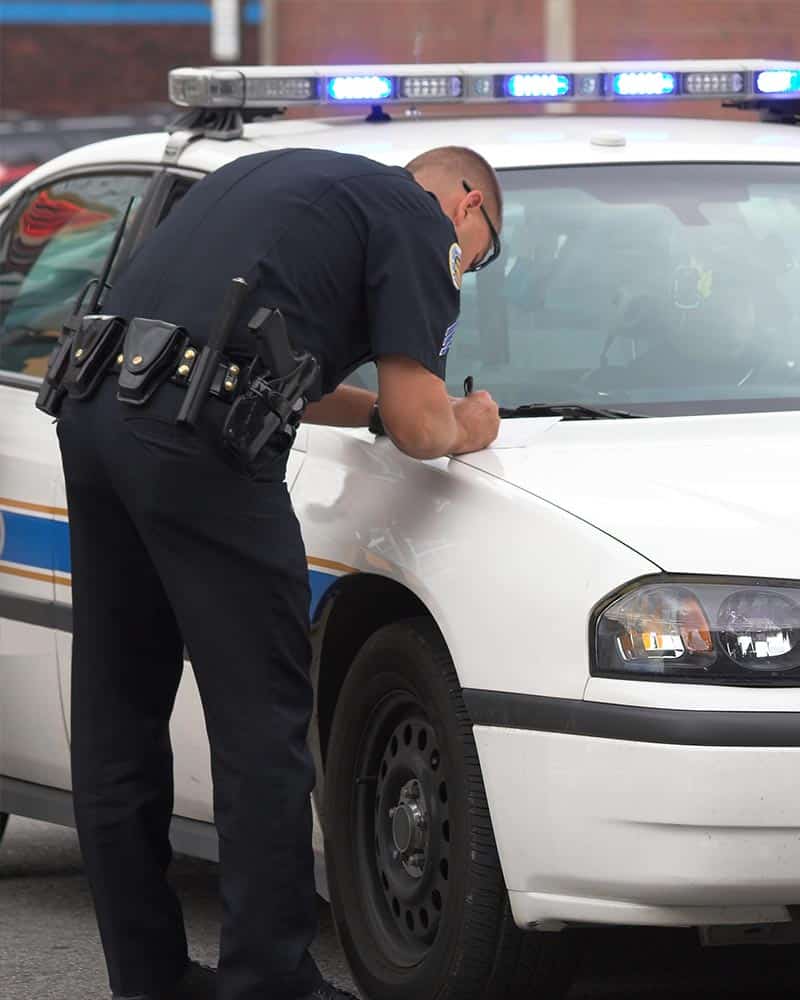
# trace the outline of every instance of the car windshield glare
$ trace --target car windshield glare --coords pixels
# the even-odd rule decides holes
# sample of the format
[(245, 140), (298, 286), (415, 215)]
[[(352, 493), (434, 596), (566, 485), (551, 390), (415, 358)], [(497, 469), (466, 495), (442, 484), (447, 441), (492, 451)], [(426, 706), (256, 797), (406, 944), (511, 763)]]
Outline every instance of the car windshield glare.
[(800, 184), (795, 166), (752, 164), (656, 164), (524, 169), (500, 173), (505, 195), (504, 260), (484, 273), (465, 276), (462, 291), (462, 314), (448, 362), (448, 382), (455, 393), (467, 374), (509, 408), (532, 403), (576, 403), (599, 407), (620, 407), (654, 415), (800, 408), (800, 339), (796, 331), (800, 310)]

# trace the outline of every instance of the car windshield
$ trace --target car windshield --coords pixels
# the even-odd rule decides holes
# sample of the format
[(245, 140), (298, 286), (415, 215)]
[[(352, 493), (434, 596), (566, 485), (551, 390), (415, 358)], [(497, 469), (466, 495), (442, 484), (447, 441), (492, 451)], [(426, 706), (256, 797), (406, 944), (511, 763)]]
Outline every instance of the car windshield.
[(455, 395), (468, 374), (508, 409), (531, 403), (578, 403), (654, 415), (727, 412), (800, 408), (800, 170), (795, 166), (752, 164), (658, 164), (523, 169), (501, 173), (506, 202), (502, 258), (483, 272), (464, 276), (461, 316), (448, 361), (448, 384)]

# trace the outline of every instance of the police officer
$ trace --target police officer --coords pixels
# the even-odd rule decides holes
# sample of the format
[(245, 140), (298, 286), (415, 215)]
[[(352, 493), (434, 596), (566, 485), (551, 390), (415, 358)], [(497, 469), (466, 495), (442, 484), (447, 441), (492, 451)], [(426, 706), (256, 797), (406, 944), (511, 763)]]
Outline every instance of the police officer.
[[(65, 400), (58, 427), (68, 493), (73, 572), (72, 759), (75, 814), (114, 998), (223, 1000), (330, 1000), (341, 993), (323, 980), (308, 951), (316, 930), (310, 800), (315, 771), (305, 740), (312, 707), (308, 628), (309, 588), (304, 550), (284, 479), (286, 453), (268, 449), (248, 468), (224, 448), (219, 431), (230, 403), (209, 396), (195, 431), (174, 422), (187, 389), (166, 379), (142, 407), (118, 401), (115, 378), (104, 379), (89, 401)], [(492, 442), (499, 428), (497, 406), (486, 392), (451, 400), (442, 381), (447, 352), (455, 333), (462, 273), (484, 265), (498, 255), (502, 196), (492, 167), (469, 149), (447, 147), (425, 153), (404, 169), (330, 151), (280, 150), (242, 157), (199, 182), (134, 255), (104, 303), (103, 313), (179, 323), (198, 347), (206, 343), (231, 278), (244, 275), (251, 291), (226, 353), (243, 367), (254, 352), (246, 321), (260, 305), (281, 308), (294, 347), (314, 353), (321, 366), (321, 398), (307, 408), (306, 421), (345, 426), (375, 426), (376, 395), (339, 383), (363, 361), (377, 359), (379, 412), (387, 434), (407, 454), (421, 459), (480, 449)], [(210, 741), (223, 915), (217, 972), (189, 962), (181, 906), (167, 879), (173, 788), (169, 719), (182, 671), (184, 642), (196, 676)]]

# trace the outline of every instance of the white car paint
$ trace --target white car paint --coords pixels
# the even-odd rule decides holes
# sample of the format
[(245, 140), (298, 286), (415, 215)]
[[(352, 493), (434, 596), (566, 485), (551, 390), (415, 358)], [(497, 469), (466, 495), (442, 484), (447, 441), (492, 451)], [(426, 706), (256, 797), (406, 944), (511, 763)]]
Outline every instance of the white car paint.
[[(455, 660), (462, 685), (580, 699), (589, 670), (584, 626), (597, 599), (632, 578), (658, 571), (657, 566), (604, 534), (495, 477), (474, 471), (456, 458), (421, 463), (400, 454), (388, 440), (374, 441), (367, 432), (348, 433), (310, 426), (309, 453), (292, 494), (309, 554), (343, 562), (360, 571), (389, 575), (411, 589), (434, 615)], [(532, 619), (541, 620), (542, 629), (532, 628)], [(558, 620), (559, 630), (544, 626)]]
[[(0, 622), (0, 771), (28, 781), (60, 788), (69, 788), (69, 764), (56, 666), (55, 633), (50, 629), (3, 618)], [(37, 504), (35, 545), (49, 547), (59, 469), (59, 455), (52, 423), (44, 414), (31, 410), (31, 393), (0, 385), (0, 584), (1, 588), (17, 597), (47, 604), (54, 600), (53, 572), (43, 572), (25, 563), (26, 553), (15, 545), (17, 527), (31, 515), (24, 502), (33, 498)]]
[[(601, 599), (629, 580), (663, 571), (797, 577), (800, 553), (796, 527), (800, 416), (798, 412), (555, 424), (521, 448), (419, 463), (365, 432), (304, 427), (292, 455), (292, 492), (313, 572), (328, 586), (352, 572), (390, 577), (414, 593), (438, 624), (453, 657), (462, 687), (554, 698), (680, 710), (789, 712), (800, 710), (800, 691), (732, 688), (590, 678), (587, 635), (590, 613)], [(673, 746), (478, 725), (476, 735), (503, 870), (520, 926), (577, 921), (683, 925), (789, 920), (788, 905), (800, 897), (800, 814), (794, 798), (798, 748)], [(241, 141), (193, 141), (179, 155), (177, 166), (204, 173), (240, 155), (285, 145), (338, 149), (401, 164), (432, 145), (472, 144), (498, 167), (671, 162), (800, 163), (800, 131), (737, 121), (516, 116), (402, 121), (370, 126), (359, 120), (273, 122), (248, 125)], [(67, 755), (69, 636), (1, 620), (0, 774), (57, 788), (68, 788)], [(0, 388), (0, 509), (64, 525), (66, 506), (53, 430), (22, 388)], [(186, 671), (172, 724), (176, 756), (176, 815), (211, 821), (211, 783), (205, 734), (194, 678)], [(165, 149), (165, 135), (128, 137), (69, 152), (30, 174), (0, 198), (0, 211), (47, 178), (104, 165), (157, 166)], [(7, 573), (0, 577), (2, 593), (69, 604), (69, 580), (59, 572), (34, 578)], [(622, 145), (593, 145), (592, 137), (609, 131), (625, 138)], [(742, 458), (730, 464), (712, 460), (722, 452)], [(625, 476), (629, 468), (647, 469), (649, 475)]]
[(795, 579), (800, 565), (800, 536), (796, 530), (798, 516), (796, 494), (800, 464), (800, 412), (781, 412), (669, 417), (640, 420), (593, 422), (560, 422), (532, 440), (526, 449), (481, 452), (459, 460), (511, 483), (571, 513), (634, 549), (666, 572), (690, 574), (714, 573), (723, 575)]
[[(800, 749), (673, 746), (476, 726), (476, 736), (495, 829), (499, 828), (498, 847), (515, 917), (520, 927), (575, 921), (670, 926), (765, 923), (792, 919), (787, 909), (797, 897), (797, 873), (800, 862), (800, 809), (795, 792)], [(509, 766), (510, 761), (525, 761), (525, 766)]]

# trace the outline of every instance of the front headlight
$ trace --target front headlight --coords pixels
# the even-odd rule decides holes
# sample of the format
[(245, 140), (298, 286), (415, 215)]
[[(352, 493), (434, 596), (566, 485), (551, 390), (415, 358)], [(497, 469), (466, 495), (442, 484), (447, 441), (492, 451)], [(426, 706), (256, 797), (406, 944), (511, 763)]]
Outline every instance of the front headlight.
[(596, 612), (592, 622), (592, 674), (596, 676), (701, 681), (724, 684), (800, 684), (800, 584), (701, 580), (674, 577), (644, 580), (627, 589)]

